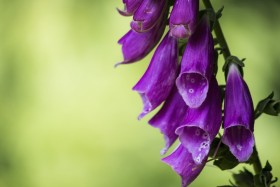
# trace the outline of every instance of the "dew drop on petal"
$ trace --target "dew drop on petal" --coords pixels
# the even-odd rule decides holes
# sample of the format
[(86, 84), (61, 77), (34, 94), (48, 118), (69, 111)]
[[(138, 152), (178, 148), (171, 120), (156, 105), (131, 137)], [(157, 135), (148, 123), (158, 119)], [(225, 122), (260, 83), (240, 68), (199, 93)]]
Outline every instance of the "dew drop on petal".
[(193, 77), (191, 80), (191, 83), (195, 83), (195, 79)]
[(187, 90), (190, 92), (188, 93), (194, 93), (194, 90), (192, 89)]

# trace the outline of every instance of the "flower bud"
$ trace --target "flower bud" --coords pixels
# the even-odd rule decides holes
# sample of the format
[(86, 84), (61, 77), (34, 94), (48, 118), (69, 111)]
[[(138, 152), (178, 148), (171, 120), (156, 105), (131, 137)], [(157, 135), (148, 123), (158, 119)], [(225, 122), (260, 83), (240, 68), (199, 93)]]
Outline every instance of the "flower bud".
[(159, 21), (164, 14), (164, 13), (167, 8), (167, 1), (165, 0), (143, 0), (143, 1), (139, 7), (134, 14), (133, 19), (133, 20), (131, 23), (131, 28), (137, 32), (145, 32), (155, 26)]
[(213, 40), (209, 26), (205, 17), (200, 23), (197, 28), (195, 32), (190, 37), (182, 59), (181, 66), (181, 71), (179, 76), (176, 81), (176, 84), (179, 91), (187, 105), (192, 108), (196, 108), (200, 106), (204, 101), (207, 95), (209, 87), (209, 82), (213, 74), (214, 58), (214, 49)]
[(174, 86), (171, 93), (168, 97), (163, 106), (159, 111), (149, 122), (150, 125), (156, 128), (159, 128), (161, 132), (164, 136), (165, 142), (165, 147), (161, 152), (161, 154), (165, 154), (171, 145), (175, 142), (178, 137), (178, 136), (175, 132), (176, 128), (181, 124), (188, 110), (188, 107), (183, 100), (177, 89), (175, 85)]
[(218, 132), (220, 128), (222, 120), (222, 100), (220, 91), (215, 77), (213, 75), (210, 85), (209, 91), (206, 99), (204, 103), (198, 108), (189, 108), (186, 117), (183, 122), (181, 126), (176, 129), (176, 134), (179, 134), (179, 139), (183, 146), (191, 153), (195, 163), (200, 164), (208, 154), (210, 149), (210, 145), (214, 139)]
[(162, 17), (162, 18), (159, 23), (147, 32), (141, 33), (136, 32), (132, 29), (119, 40), (118, 43), (122, 45), (122, 51), (124, 59), (123, 62), (118, 63), (114, 66), (117, 66), (121, 64), (127, 64), (135, 62), (142, 59), (148, 54), (152, 51), (153, 48), (157, 45), (161, 38), (164, 32), (166, 25), (165, 26), (166, 22), (167, 12), (166, 15)]
[(173, 7), (172, 11), (170, 15), (170, 19), (169, 23), (170, 27), (170, 34), (175, 37), (178, 38), (187, 38), (193, 33), (195, 26), (199, 9), (199, 0), (176, 0)]
[(177, 75), (178, 63), (178, 44), (176, 39), (172, 37), (167, 33), (163, 40), (157, 48), (153, 56), (149, 66), (145, 73), (139, 81), (133, 88), (133, 90), (138, 92), (142, 99), (144, 105), (142, 113), (139, 116), (139, 120), (162, 103), (168, 96), (175, 82), (175, 79)]
[(226, 84), (224, 114), (224, 132), (222, 140), (224, 144), (228, 145), (233, 155), (241, 162), (247, 161), (253, 152), (254, 140), (253, 129), (254, 131), (254, 112), (252, 99), (247, 85), (243, 79), (240, 73), (236, 64), (231, 64), (228, 72)]

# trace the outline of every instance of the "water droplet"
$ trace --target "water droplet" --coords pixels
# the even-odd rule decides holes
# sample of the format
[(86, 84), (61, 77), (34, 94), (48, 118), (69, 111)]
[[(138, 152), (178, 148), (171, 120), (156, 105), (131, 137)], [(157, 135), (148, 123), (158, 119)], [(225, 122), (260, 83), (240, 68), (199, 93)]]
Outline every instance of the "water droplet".
[(191, 80), (191, 83), (195, 83), (195, 79), (193, 77)]
[(188, 93), (194, 93), (194, 90), (192, 89), (187, 90), (190, 92)]
[(190, 75), (189, 74), (186, 76), (187, 80), (191, 79), (190, 78)]

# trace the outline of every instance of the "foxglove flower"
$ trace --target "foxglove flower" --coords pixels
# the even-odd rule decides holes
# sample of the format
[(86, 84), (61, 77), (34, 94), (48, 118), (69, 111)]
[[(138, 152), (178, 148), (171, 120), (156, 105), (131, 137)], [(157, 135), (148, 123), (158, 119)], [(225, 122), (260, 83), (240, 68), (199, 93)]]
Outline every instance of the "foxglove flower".
[(164, 32), (167, 14), (166, 14), (157, 25), (147, 32), (141, 33), (136, 32), (132, 29), (119, 40), (118, 43), (122, 45), (122, 52), (124, 57), (124, 61), (116, 64), (116, 66), (122, 64), (127, 64), (135, 62), (142, 59), (143, 58), (155, 47), (160, 40)]
[(133, 14), (137, 9), (140, 5), (143, 0), (123, 0), (124, 8), (124, 10), (117, 9), (120, 14), (124, 16), (129, 16), (133, 15)]
[(156, 128), (159, 128), (161, 132), (164, 136), (165, 142), (165, 147), (161, 152), (161, 154), (165, 154), (171, 145), (175, 142), (178, 137), (178, 136), (175, 132), (176, 128), (181, 124), (183, 120), (186, 115), (188, 108), (181, 96), (178, 92), (176, 86), (174, 86), (172, 91), (170, 95), (168, 97), (163, 106), (159, 111), (149, 122), (150, 125)]
[(227, 76), (227, 80), (225, 96), (224, 117), (224, 132), (222, 140), (224, 144), (229, 146), (230, 150), (237, 159), (241, 162), (247, 161), (252, 153), (253, 152), (254, 140), (253, 132), (254, 128), (254, 115), (253, 104), (251, 96), (247, 85), (243, 79), (236, 64), (230, 64), (229, 71)]
[(221, 125), (222, 119), (222, 109), (221, 111), (222, 104), (222, 100), (218, 84), (214, 75), (210, 83), (210, 87), (207, 98), (203, 104), (198, 108), (189, 108), (188, 113), (184, 121), (181, 126), (176, 129), (176, 134), (179, 134), (179, 139), (183, 146), (191, 153), (195, 163), (200, 164), (208, 154), (210, 149), (210, 145), (213, 140), (217, 134)]
[(170, 15), (170, 19), (169, 23), (170, 27), (170, 34), (175, 37), (178, 38), (187, 38), (191, 35), (194, 30), (197, 17), (199, 9), (199, 0), (176, 0), (173, 7), (172, 11)]
[(161, 104), (168, 96), (174, 84), (177, 73), (178, 65), (178, 47), (177, 40), (169, 35), (169, 31), (160, 44), (157, 48), (153, 56), (149, 66), (147, 70), (140, 80), (133, 88), (133, 90), (138, 92), (142, 99), (144, 105), (142, 113), (137, 117), (140, 119)]
[(162, 159), (162, 161), (171, 166), (175, 172), (181, 176), (182, 182), (182, 187), (186, 187), (187, 186), (196, 179), (196, 178), (200, 173), (204, 167), (206, 163), (207, 159), (205, 156), (205, 159), (200, 163), (202, 164), (198, 164), (194, 162), (191, 154), (184, 146), (180, 145), (179, 146), (171, 155), (170, 155)]
[(176, 81), (179, 92), (182, 96), (187, 105), (192, 108), (196, 108), (200, 106), (206, 98), (209, 87), (209, 83), (213, 74), (214, 52), (213, 40), (207, 19), (203, 18), (196, 30), (191, 36), (188, 41), (186, 49), (182, 58), (181, 71), (179, 76)]
[(144, 32), (150, 29), (157, 24), (167, 8), (167, 2), (169, 1), (163, 0), (143, 0), (139, 7), (134, 14), (133, 19), (133, 20), (131, 23), (131, 28), (136, 31), (139, 32)]

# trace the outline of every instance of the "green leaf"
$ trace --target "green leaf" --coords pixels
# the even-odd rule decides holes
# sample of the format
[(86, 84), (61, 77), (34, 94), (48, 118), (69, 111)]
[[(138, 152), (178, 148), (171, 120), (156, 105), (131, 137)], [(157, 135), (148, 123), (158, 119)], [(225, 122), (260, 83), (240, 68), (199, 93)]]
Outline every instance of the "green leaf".
[(224, 6), (222, 6), (216, 13), (216, 19), (218, 19), (222, 17), (222, 11), (224, 10)]
[(264, 109), (263, 112), (269, 115), (278, 116), (278, 115), (280, 112), (280, 100), (276, 101), (275, 100), (271, 100), (271, 102), (270, 100)]
[(278, 116), (278, 115), (280, 112), (280, 100), (273, 100), (274, 94), (274, 92), (271, 93), (271, 94), (264, 99), (262, 100), (258, 103), (254, 113), (255, 113), (255, 119), (256, 119), (263, 113), (265, 113), (269, 115)]
[(243, 77), (243, 72), (242, 68), (245, 66), (244, 62), (246, 59), (244, 58), (240, 60), (238, 57), (234, 56), (229, 56), (226, 60), (224, 65), (222, 69), (225, 73), (226, 75), (228, 74), (228, 70), (230, 65), (231, 64), (233, 63), (237, 65), (240, 72)]
[(245, 169), (241, 171), (237, 174), (233, 174), (233, 177), (237, 186), (240, 187), (254, 187), (254, 177), (252, 173), (245, 168), (243, 168)]
[(267, 172), (268, 170), (268, 172), (272, 171), (272, 167), (269, 162), (270, 161), (267, 161), (265, 167), (264, 166), (263, 171)]
[(215, 160), (213, 164), (220, 168), (221, 170), (225, 170), (232, 169), (238, 165), (239, 163), (237, 159), (229, 152), (226, 153), (220, 158), (216, 160)]

